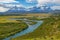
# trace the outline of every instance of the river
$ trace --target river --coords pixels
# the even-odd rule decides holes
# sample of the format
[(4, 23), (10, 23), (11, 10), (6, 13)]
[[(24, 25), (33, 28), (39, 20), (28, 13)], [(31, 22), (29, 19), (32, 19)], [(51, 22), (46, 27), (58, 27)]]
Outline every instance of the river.
[[(2, 40), (11, 40), (9, 39), (14, 38), (25, 35), (25, 34), (33, 32), (33, 31), (39, 27), (40, 27), (40, 25), (44, 22), (42, 21), (37, 21), (37, 23), (33, 25), (28, 25), (28, 28), (20, 32), (19, 32), (12, 36), (8, 37)], [(26, 23), (28, 24), (27, 21)]]

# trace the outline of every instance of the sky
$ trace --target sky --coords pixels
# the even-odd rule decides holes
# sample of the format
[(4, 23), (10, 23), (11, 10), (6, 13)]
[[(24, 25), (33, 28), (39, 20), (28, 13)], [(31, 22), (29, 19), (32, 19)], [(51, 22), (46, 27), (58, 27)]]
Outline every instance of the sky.
[(0, 0), (0, 8), (0, 12), (5, 12), (9, 10), (11, 8), (6, 8), (2, 6), (1, 5), (6, 5), (2, 3), (11, 3), (13, 4), (9, 4), (8, 6), (8, 4), (5, 6), (13, 7), (14, 5), (13, 3), (19, 3), (17, 4), (16, 5), (16, 6), (21, 7), (25, 7), (27, 9), (35, 6), (39, 7), (44, 5), (51, 6), (51, 7), (53, 10), (58, 9), (60, 10), (60, 0)]

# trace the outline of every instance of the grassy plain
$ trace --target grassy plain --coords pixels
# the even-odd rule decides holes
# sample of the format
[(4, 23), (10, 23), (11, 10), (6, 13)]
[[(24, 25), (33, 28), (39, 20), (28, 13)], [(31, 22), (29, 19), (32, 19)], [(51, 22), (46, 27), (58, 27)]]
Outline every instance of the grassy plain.
[(20, 21), (14, 20), (9, 20), (9, 18), (17, 18), (14, 16), (15, 17), (7, 16), (0, 16), (0, 40), (2, 40), (2, 39), (15, 34), (27, 28), (28, 26), (26, 23), (21, 20)]
[[(30, 20), (41, 20), (42, 18), (46, 18), (49, 17), (51, 14), (27, 14), (22, 16), (0, 16), (0, 40), (2, 40), (3, 38), (6, 38), (6, 37), (13, 35), (25, 29), (28, 27), (27, 24), (21, 20), (18, 21), (18, 20), (9, 20), (10, 18), (17, 18), (17, 19), (23, 18), (23, 19), (26, 18)], [(32, 25), (35, 24), (36, 22), (31, 22), (30, 25)], [(18, 40), (19, 39), (20, 40), (19, 38), (15, 40)], [(21, 40), (24, 39), (23, 38)], [(33, 33), (35, 35), (36, 33), (35, 34)], [(31, 37), (32, 35), (30, 36)], [(37, 37), (38, 35), (36, 36)], [(38, 32), (37, 32), (38, 33)], [(28, 34), (27, 34), (28, 35)], [(30, 35), (30, 34), (29, 34)], [(28, 37), (29, 37), (29, 36)], [(26, 37), (27, 38), (27, 37)], [(33, 37), (32, 37), (33, 38)], [(14, 39), (13, 39), (14, 40)], [(24, 40), (25, 40), (25, 39)]]
[(33, 32), (19, 37), (13, 39), (12, 37), (12, 40), (60, 40), (60, 14), (56, 15), (52, 15), (46, 18), (40, 20), (43, 20), (43, 24)]

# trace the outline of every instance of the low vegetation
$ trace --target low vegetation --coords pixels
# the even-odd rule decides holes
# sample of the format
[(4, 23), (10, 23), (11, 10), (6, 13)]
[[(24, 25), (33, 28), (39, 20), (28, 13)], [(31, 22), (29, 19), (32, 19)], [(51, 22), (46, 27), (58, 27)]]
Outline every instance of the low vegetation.
[[(8, 37), (9, 36), (13, 35), (27, 28), (28, 26), (25, 22), (21, 21), (17, 22), (10, 22), (11, 20), (7, 22), (5, 21), (0, 22), (0, 40), (1, 40)], [(7, 20), (7, 19), (6, 18), (6, 20)]]
[(41, 19), (42, 20), (45, 22), (38, 28), (33, 32), (19, 37), (13, 39), (12, 37), (12, 40), (21, 40), (19, 39), (24, 40), (60, 40), (60, 14), (58, 15), (53, 15), (47, 18)]

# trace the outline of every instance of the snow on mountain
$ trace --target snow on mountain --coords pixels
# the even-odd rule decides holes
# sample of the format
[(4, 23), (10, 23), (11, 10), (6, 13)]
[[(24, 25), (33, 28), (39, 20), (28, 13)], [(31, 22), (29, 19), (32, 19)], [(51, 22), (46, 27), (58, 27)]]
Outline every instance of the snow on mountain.
[[(31, 7), (24, 7), (22, 4), (18, 3), (11, 2), (11, 3), (0, 3), (0, 9), (2, 9), (2, 10), (0, 10), (0, 11), (2, 11), (2, 12), (17, 12), (18, 13), (19, 12), (20, 13), (20, 12), (49, 12), (53, 10), (53, 8), (51, 7), (52, 5), (49, 6), (47, 6), (48, 4), (44, 4), (44, 5), (36, 5), (36, 6), (31, 6)], [(53, 5), (54, 5), (54, 4)]]

